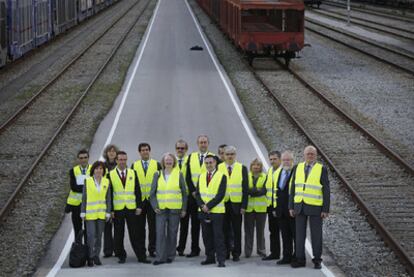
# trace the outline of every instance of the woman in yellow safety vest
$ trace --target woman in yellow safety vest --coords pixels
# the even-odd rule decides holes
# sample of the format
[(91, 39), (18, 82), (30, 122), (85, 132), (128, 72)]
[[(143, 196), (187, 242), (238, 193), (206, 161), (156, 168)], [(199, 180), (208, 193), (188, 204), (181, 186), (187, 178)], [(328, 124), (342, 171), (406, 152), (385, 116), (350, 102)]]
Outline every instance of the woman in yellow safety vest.
[(265, 186), (267, 177), (263, 170), (263, 163), (257, 158), (251, 162), (249, 176), (249, 188), (248, 192), (249, 196), (247, 209), (244, 218), (245, 240), (245, 254), (247, 258), (251, 256), (253, 248), (254, 232), (256, 226), (257, 254), (262, 257), (266, 257), (264, 232), (266, 220), (267, 203), (266, 192), (266, 186)]
[(85, 222), (87, 234), (87, 244), (89, 249), (88, 262), (88, 266), (98, 265), (102, 265), (102, 264), (99, 258), (101, 247), (102, 234), (105, 226), (105, 221), (110, 220), (111, 206), (111, 195), (109, 192), (109, 181), (105, 176), (105, 165), (102, 161), (97, 161), (92, 165), (90, 177), (86, 178), (83, 192), (81, 212), (81, 217)]
[(172, 153), (167, 153), (162, 156), (161, 165), (162, 169), (154, 174), (153, 182), (151, 187), (150, 196), (150, 202), (156, 214), (156, 260), (152, 263), (155, 265), (166, 263), (171, 263), (175, 257), (176, 251), (177, 235), (180, 218), (185, 216), (187, 201), (187, 197), (185, 180), (177, 165), (176, 157)]

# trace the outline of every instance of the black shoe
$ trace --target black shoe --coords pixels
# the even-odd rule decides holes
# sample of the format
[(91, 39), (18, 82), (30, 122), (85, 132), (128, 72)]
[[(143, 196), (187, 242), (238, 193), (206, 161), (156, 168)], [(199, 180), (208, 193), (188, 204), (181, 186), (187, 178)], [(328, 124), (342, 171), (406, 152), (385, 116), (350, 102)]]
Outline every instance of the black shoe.
[(191, 258), (194, 257), (199, 256), (199, 253), (194, 252), (190, 252), (192, 253), (186, 255), (187, 258)]
[(170, 264), (174, 261), (171, 259), (167, 258), (166, 263), (168, 264)]
[(178, 256), (185, 256), (183, 251), (178, 251), (177, 249)]
[(109, 258), (113, 256), (112, 254), (104, 254), (103, 258), (104, 257), (105, 258)]
[(202, 265), (206, 265), (215, 264), (215, 261), (213, 260), (204, 260), (206, 261), (202, 261), (201, 264)]
[(158, 261), (154, 261), (153, 264), (154, 266), (163, 264), (166, 262)]
[(118, 263), (120, 264), (124, 264), (126, 262), (126, 258), (119, 258)]
[(290, 264), (292, 261), (289, 259), (282, 259), (278, 261), (277, 264), (279, 265)]
[(221, 263), (220, 264), (219, 262), (218, 267), (222, 267), (220, 268), (226, 267), (224, 263), (224, 262)]
[(138, 262), (141, 263), (146, 264), (150, 264), (151, 262), (151, 261), (145, 258), (141, 259), (138, 259)]
[(269, 255), (261, 259), (264, 261), (275, 260), (276, 260), (280, 258), (280, 257), (272, 255), (272, 254)]
[(233, 259), (234, 263), (235, 262), (241, 261), (240, 260), (239, 256), (234, 256)]
[(314, 268), (316, 269), (320, 269), (322, 268), (321, 263), (322, 262), (321, 259), (312, 259), (312, 260), (314, 264)]
[(102, 264), (98, 256), (94, 257), (94, 264), (100, 266), (98, 265), (102, 265)]
[(304, 261), (300, 261), (296, 260), (298, 261), (294, 261), (291, 263), (291, 267), (293, 268), (297, 268), (304, 267), (306, 266), (306, 262)]
[(88, 259), (87, 262), (88, 267), (93, 267), (94, 265), (93, 259)]
[(149, 256), (155, 258), (156, 257), (155, 252), (149, 252)]

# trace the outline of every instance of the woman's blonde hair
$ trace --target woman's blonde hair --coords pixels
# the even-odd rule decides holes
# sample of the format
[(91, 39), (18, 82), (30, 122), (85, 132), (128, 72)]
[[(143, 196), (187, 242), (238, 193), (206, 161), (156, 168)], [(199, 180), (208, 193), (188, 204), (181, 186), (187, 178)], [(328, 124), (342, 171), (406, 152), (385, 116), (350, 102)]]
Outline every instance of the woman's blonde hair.
[(173, 169), (176, 166), (177, 162), (175, 155), (172, 155), (174, 154), (167, 152), (169, 153), (166, 153), (162, 156), (160, 164), (161, 164), (162, 169), (165, 169), (165, 158), (169, 156), (170, 157), (172, 158), (174, 162), (173, 165)]
[(251, 162), (250, 167), (250, 171), (252, 171), (252, 168), (254, 164), (258, 164), (260, 166), (260, 170), (262, 173), (263, 169), (263, 165), (262, 161), (257, 158), (256, 158)]

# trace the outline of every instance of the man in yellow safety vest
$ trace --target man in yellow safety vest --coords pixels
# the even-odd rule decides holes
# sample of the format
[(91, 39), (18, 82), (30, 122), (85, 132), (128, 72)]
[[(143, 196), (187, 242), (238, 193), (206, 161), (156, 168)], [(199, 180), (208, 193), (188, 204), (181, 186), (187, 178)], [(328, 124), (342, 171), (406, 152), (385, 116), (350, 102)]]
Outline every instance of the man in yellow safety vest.
[(199, 256), (200, 251), (199, 242), (200, 226), (200, 222), (198, 216), (198, 207), (195, 198), (196, 187), (199, 179), (200, 174), (206, 171), (206, 168), (204, 164), (204, 160), (207, 155), (215, 155), (208, 151), (209, 144), (209, 140), (207, 135), (198, 135), (197, 141), (198, 151), (191, 153), (188, 159), (186, 177), (186, 183), (189, 189), (190, 194), (188, 198), (188, 211), (191, 221), (191, 253), (186, 256), (189, 258)]
[(304, 157), (305, 161), (298, 164), (292, 175), (292, 181), (289, 198), (289, 211), (292, 217), (295, 217), (296, 231), (295, 249), (296, 261), (292, 262), (291, 266), (295, 268), (306, 266), (305, 253), (306, 228), (308, 219), (310, 224), (313, 255), (313, 261), (315, 269), (321, 269), (322, 241), (322, 225), (323, 219), (328, 217), (330, 202), (330, 189), (327, 169), (321, 163), (317, 162), (317, 151), (315, 147), (311, 146), (307, 146), (304, 151)]
[(201, 174), (197, 185), (196, 200), (199, 207), (199, 215), (201, 222), (204, 243), (206, 250), (206, 260), (201, 262), (202, 265), (214, 264), (218, 260), (218, 267), (225, 267), (226, 248), (224, 242), (224, 236), (223, 223), (225, 215), (225, 209), (224, 200), (226, 192), (227, 178), (225, 174), (217, 169), (217, 157), (208, 154), (205, 159), (206, 171)]
[[(70, 180), (70, 191), (69, 195), (67, 199), (67, 203), (65, 211), (68, 213), (71, 213), (71, 217), (75, 235), (76, 238), (78, 234), (82, 229), (82, 220), (80, 216), (81, 211), (82, 195), (85, 179), (90, 176), (90, 172), (91, 166), (88, 162), (89, 160), (89, 154), (87, 150), (83, 149), (78, 152), (77, 157), (77, 165), (72, 168), (69, 172)], [(84, 232), (84, 239), (86, 244), (86, 232)]]
[(138, 217), (138, 231), (140, 240), (140, 244), (143, 244), (145, 248), (146, 230), (146, 222), (148, 222), (148, 238), (149, 236), (148, 251), (150, 256), (155, 258), (156, 241), (155, 213), (150, 203), (149, 198), (151, 187), (153, 180), (154, 175), (157, 171), (161, 169), (161, 165), (155, 160), (150, 157), (151, 150), (151, 146), (147, 143), (140, 143), (138, 146), (138, 151), (141, 159), (136, 161), (132, 166), (132, 169), (134, 169), (137, 175), (140, 186), (142, 196), (142, 213)]

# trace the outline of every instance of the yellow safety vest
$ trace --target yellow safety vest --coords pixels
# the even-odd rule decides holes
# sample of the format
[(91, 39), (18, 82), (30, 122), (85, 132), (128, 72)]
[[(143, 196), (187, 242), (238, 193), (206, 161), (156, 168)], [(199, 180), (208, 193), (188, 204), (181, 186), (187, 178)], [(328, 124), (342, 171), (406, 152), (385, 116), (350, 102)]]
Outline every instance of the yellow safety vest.
[[(90, 170), (92, 166), (88, 164), (86, 175), (82, 175), (81, 167), (82, 166), (78, 165), (73, 168), (75, 178), (78, 185), (84, 185), (84, 182), (86, 178), (90, 176)], [(82, 201), (82, 193), (75, 192), (71, 190), (70, 191), (69, 195), (67, 199), (67, 204), (74, 206), (78, 206), (81, 205)]]
[(106, 211), (107, 207), (106, 202), (106, 196), (109, 186), (109, 181), (106, 177), (102, 177), (100, 185), (100, 191), (97, 190), (93, 176), (86, 179), (86, 192), (87, 196), (86, 207), (86, 213), (85, 220), (95, 220), (99, 219), (104, 220), (106, 219)]
[[(186, 181), (185, 179), (187, 170), (188, 156), (184, 156), (183, 159), (182, 165), (180, 171), (182, 174), (184, 178), (184, 181)], [(187, 183), (186, 185), (186, 191), (188, 195), (189, 193), (189, 189)], [(176, 166), (179, 170), (178, 158), (177, 159), (177, 164)]]
[[(199, 152), (193, 152), (189, 157), (190, 168), (191, 174), (191, 178), (194, 186), (196, 186), (198, 182), (200, 174), (207, 171), (204, 163), (200, 166)], [(213, 153), (209, 152), (207, 152), (206, 156), (209, 155), (214, 155)]]
[(123, 186), (122, 181), (118, 173), (117, 168), (110, 171), (110, 178), (112, 186), (113, 192), (113, 203), (115, 211), (123, 210), (125, 207), (130, 210), (133, 210), (137, 208), (136, 204), (135, 187), (135, 171), (131, 169), (126, 169), (126, 178), (125, 187)]
[(218, 170), (225, 174), (227, 178), (227, 187), (225, 201), (226, 202), (230, 200), (233, 203), (241, 203), (242, 201), (242, 183), (243, 179), (242, 172), (242, 164), (238, 162), (235, 162), (232, 167), (232, 171), (231, 176), (229, 176), (227, 166), (227, 164), (223, 162), (218, 166)]
[[(267, 210), (267, 199), (266, 195), (262, 195), (264, 196), (255, 197), (249, 196), (248, 204), (246, 212), (252, 212), (265, 213)], [(266, 174), (264, 173), (260, 173), (259, 177), (256, 184), (256, 188), (259, 190), (263, 188), (265, 186), (266, 178)], [(249, 176), (249, 189), (253, 188), (253, 175), (250, 171)]]
[(273, 193), (273, 167), (270, 167), (268, 170), (267, 174), (266, 187), (266, 193), (267, 205), (270, 206), (271, 206), (272, 202)]
[(303, 162), (298, 164), (295, 174), (295, 190), (294, 203), (301, 203), (302, 201), (306, 204), (316, 206), (323, 206), (323, 197), (322, 186), (320, 182), (323, 166), (319, 163), (315, 163), (308, 175), (306, 182), (305, 180), (305, 163)]
[(138, 178), (141, 190), (142, 197), (142, 201), (147, 200), (148, 200), (154, 175), (158, 170), (158, 165), (156, 160), (150, 159), (148, 165), (147, 172), (145, 173), (142, 163), (142, 160), (138, 160), (134, 163), (133, 168), (136, 171)]
[(158, 185), (156, 194), (157, 202), (158, 200), (159, 209), (163, 210), (164, 209), (169, 209), (182, 210), (182, 194), (179, 183), (180, 179), (180, 171), (178, 167), (175, 167), (171, 172), (167, 182), (165, 181), (164, 174), (159, 170)]
[[(200, 176), (199, 183), (198, 182), (200, 196), (204, 203), (206, 204), (212, 200), (218, 193), (219, 189), (223, 176), (226, 176), (220, 171), (216, 171), (207, 187), (207, 172), (203, 172)], [(221, 202), (220, 202), (214, 207), (210, 210), (211, 213), (215, 213), (224, 214), (225, 212), (225, 207), (224, 203), (225, 203), (224, 196)], [(200, 207), (198, 211), (201, 211)]]

